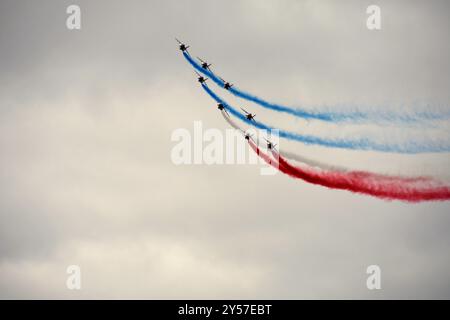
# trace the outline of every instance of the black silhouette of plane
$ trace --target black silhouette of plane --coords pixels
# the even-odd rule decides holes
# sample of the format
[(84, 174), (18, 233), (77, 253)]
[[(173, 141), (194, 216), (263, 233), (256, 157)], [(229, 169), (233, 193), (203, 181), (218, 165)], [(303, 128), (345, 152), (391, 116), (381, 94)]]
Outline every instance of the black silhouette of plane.
[(198, 76), (198, 82), (201, 84), (205, 83), (208, 79), (209, 78), (206, 78), (201, 75), (196, 71), (195, 72)]
[(250, 139), (254, 140), (252, 138), (253, 134), (245, 133), (245, 139), (249, 141)]
[(246, 117), (248, 120), (252, 120), (256, 122), (254, 118), (256, 115), (257, 114), (252, 114), (245, 110), (246, 109), (241, 108), (241, 110), (242, 110), (246, 113)]
[(222, 78), (218, 77), (223, 81), (224, 85), (223, 85), (226, 90), (228, 90), (234, 85), (226, 81)]
[(208, 64), (207, 62), (203, 60), (199, 57), (196, 58), (201, 62), (201, 67), (206, 70), (211, 71), (210, 66), (213, 64)]
[(179, 49), (183, 52), (187, 51), (186, 52), (188, 51), (186, 50), (190, 47), (186, 45), (176, 38), (175, 39), (179, 44)]
[(230, 117), (227, 111), (222, 103), (218, 103), (217, 105), (219, 110), (222, 111), (223, 111), (228, 115), (226, 116)]
[(267, 148), (270, 149), (270, 150), (275, 148), (277, 144), (274, 144), (269, 140), (265, 138), (263, 139), (266, 140), (267, 144)]

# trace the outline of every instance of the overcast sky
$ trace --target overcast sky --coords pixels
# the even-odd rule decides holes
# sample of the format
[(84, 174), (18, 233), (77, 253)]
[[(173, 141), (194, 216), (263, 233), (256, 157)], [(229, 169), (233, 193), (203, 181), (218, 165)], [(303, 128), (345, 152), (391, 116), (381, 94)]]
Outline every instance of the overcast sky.
[[(209, 59), (218, 73), (247, 90), (290, 105), (358, 107), (362, 109), (411, 110), (425, 106), (450, 111), (449, 6), (447, 1), (223, 1), (25, 1), (1, 0), (0, 5), (0, 298), (353, 298), (450, 298), (450, 202), (411, 204), (391, 202), (308, 184), (282, 175), (262, 176), (258, 165), (174, 165), (171, 160), (171, 133), (178, 128), (193, 130), (194, 121), (201, 120), (204, 128), (228, 129), (210, 98), (199, 88), (195, 75), (178, 50), (174, 36), (190, 44), (192, 54)], [(337, 165), (382, 172), (450, 176), (450, 158), (447, 153), (411, 156), (349, 151), (307, 146), (281, 141), (291, 150)], [(307, 123), (250, 105), (251, 111), (272, 124), (307, 133), (343, 134), (367, 132), (388, 140), (427, 136), (446, 139), (449, 129), (386, 128), (325, 125), (319, 122)], [(374, 3), (381, 7), (382, 30), (370, 32), (366, 27), (366, 7)], [(378, 264), (382, 272), (382, 290), (366, 289), (366, 266)], [(73, 264), (81, 266), (82, 290), (66, 289), (66, 267)], [(77, 3), (81, 8), (81, 30), (66, 29), (66, 7)]]

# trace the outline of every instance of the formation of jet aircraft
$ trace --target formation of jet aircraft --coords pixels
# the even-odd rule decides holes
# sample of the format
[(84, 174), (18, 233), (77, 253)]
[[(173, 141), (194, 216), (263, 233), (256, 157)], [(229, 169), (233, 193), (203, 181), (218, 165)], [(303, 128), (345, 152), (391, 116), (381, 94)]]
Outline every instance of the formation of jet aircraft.
[[(213, 65), (199, 57), (196, 58), (201, 62), (201, 68), (210, 72), (213, 71), (209, 68)], [(191, 46), (185, 44), (176, 38), (175, 39), (179, 45), (179, 49), (183, 52), (190, 53), (186, 50)], [(245, 114), (246, 119), (256, 122), (255, 118), (256, 114), (251, 113), (242, 108), (241, 109)], [(205, 85), (208, 79), (200, 74), (196, 70), (195, 72), (198, 76), (197, 80), (200, 84)], [(229, 82), (219, 77), (223, 81), (223, 85), (224, 89), (228, 90), (234, 85)], [(222, 103), (218, 103), (217, 106), (220, 111), (224, 111), (229, 118), (229, 115), (225, 105)], [(266, 140), (268, 149), (273, 149), (276, 145), (269, 141), (270, 140), (264, 139)], [(253, 140), (251, 135), (245, 132), (243, 132), (246, 140)]]

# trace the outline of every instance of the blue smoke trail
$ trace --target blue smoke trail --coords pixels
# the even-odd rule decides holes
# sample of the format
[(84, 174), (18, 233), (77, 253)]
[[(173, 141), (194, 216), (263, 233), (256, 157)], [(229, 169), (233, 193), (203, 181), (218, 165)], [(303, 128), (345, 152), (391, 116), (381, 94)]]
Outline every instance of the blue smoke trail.
[[(283, 130), (279, 130), (279, 136), (291, 140), (297, 141), (308, 144), (345, 149), (360, 150), (368, 150), (386, 152), (411, 154), (424, 153), (450, 152), (450, 147), (437, 144), (428, 143), (424, 145), (411, 142), (401, 145), (389, 145), (373, 142), (368, 139), (346, 140), (339, 139), (333, 140), (307, 135), (303, 135)], [(227, 110), (233, 115), (248, 124), (257, 128), (269, 131), (276, 129), (260, 122), (247, 119), (246, 116), (235, 109), (226, 102), (210, 89), (206, 84), (202, 84), (203, 89), (218, 103), (222, 103)]]
[[(258, 97), (243, 91), (234, 86), (227, 90), (236, 96), (255, 103), (263, 107), (279, 112), (281, 112), (305, 119), (314, 119), (329, 122), (369, 122), (398, 122), (413, 123), (419, 121), (426, 121), (441, 120), (450, 117), (450, 114), (443, 113), (439, 114), (428, 112), (416, 112), (414, 116), (397, 114), (384, 112), (382, 113), (365, 113), (356, 111), (352, 111), (347, 113), (325, 112), (318, 112), (308, 111), (296, 108), (292, 108), (277, 104), (268, 102)], [(186, 52), (182, 52), (185, 58), (194, 68), (208, 77), (220, 87), (224, 88), (224, 81), (209, 70), (205, 69)]]

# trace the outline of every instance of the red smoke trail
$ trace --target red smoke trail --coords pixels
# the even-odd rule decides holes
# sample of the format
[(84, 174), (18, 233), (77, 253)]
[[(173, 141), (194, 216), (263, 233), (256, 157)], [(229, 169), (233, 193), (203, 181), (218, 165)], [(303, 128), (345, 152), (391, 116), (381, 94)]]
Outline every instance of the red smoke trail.
[(277, 160), (272, 159), (258, 148), (253, 141), (249, 141), (251, 148), (265, 161), (269, 164), (277, 168), (282, 172), (292, 177), (301, 179), (310, 183), (324, 186), (329, 188), (346, 190), (357, 193), (366, 194), (379, 198), (390, 200), (401, 200), (409, 202), (415, 202), (435, 200), (450, 200), (450, 187), (441, 185), (436, 181), (428, 177), (408, 178), (389, 176), (358, 171), (342, 172), (315, 170), (307, 167), (301, 167), (293, 166), (277, 153), (272, 150), (272, 154)]

